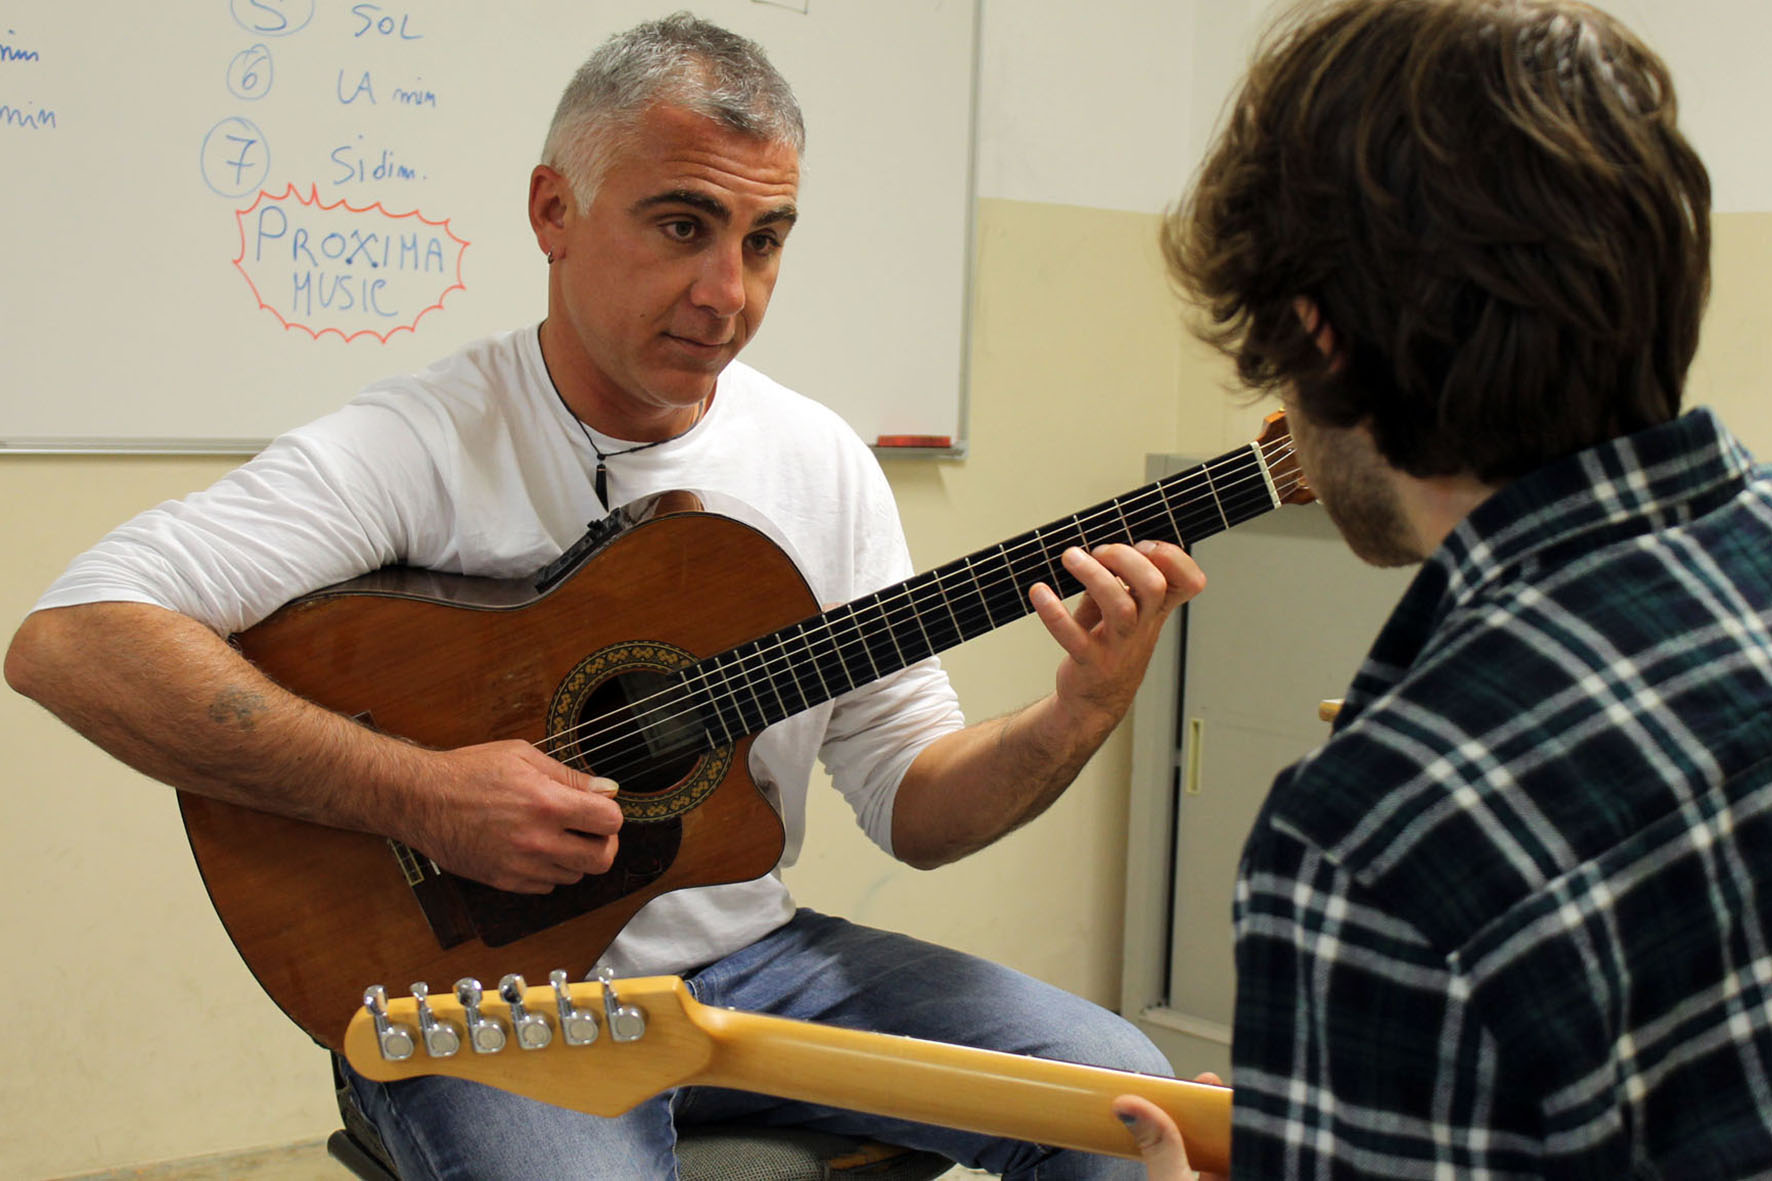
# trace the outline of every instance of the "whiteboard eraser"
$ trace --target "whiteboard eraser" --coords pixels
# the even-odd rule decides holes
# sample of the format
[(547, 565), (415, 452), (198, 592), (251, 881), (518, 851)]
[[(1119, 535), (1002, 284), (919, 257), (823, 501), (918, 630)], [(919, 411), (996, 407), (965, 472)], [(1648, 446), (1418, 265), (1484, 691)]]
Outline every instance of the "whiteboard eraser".
[(877, 436), (875, 446), (885, 448), (948, 448), (952, 446), (951, 435), (894, 434)]

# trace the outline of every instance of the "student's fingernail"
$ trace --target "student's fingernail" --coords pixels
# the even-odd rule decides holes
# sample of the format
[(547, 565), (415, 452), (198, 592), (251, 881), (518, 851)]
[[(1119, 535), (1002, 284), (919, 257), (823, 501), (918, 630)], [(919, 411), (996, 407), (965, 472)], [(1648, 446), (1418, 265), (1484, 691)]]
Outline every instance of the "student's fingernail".
[(1138, 1122), (1138, 1117), (1129, 1113), (1116, 1113), (1121, 1122), (1129, 1128), (1135, 1127)]

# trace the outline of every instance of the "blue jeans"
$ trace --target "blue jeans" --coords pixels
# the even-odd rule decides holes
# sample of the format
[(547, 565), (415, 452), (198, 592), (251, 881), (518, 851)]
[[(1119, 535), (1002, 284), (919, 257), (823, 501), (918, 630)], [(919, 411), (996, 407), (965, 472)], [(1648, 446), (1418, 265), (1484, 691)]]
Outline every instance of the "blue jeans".
[[(806, 1127), (932, 1150), (965, 1165), (1022, 1179), (1143, 1178), (1143, 1167), (1133, 1160), (1062, 1150), (757, 1094), (707, 1087), (678, 1087), (612, 1119), (572, 1112), (459, 1079), (424, 1077), (391, 1084), (374, 1083), (345, 1068), (358, 1102), (392, 1153), (404, 1181), (527, 1181), (562, 1178), (674, 1181), (676, 1126), (731, 1121)], [(689, 978), (691, 993), (709, 1005), (1168, 1076), (1172, 1071), (1158, 1050), (1132, 1025), (1097, 1005), (987, 960), (802, 909), (788, 924)]]

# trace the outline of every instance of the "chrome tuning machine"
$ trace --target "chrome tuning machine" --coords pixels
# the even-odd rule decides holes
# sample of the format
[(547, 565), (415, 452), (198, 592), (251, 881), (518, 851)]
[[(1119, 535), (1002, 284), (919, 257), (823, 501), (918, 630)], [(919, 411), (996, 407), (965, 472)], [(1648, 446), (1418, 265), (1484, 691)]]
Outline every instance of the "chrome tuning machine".
[(458, 1053), (461, 1047), (461, 1035), (453, 1023), (437, 1018), (429, 1003), (428, 996), (428, 985), (423, 982), (415, 982), (409, 988), (416, 1001), (420, 1032), (427, 1053), (434, 1058), (448, 1058)]
[(524, 977), (519, 974), (509, 974), (500, 979), (499, 994), (509, 1007), (509, 1013), (517, 1044), (523, 1050), (537, 1050), (546, 1047), (553, 1039), (552, 1027), (546, 1015), (528, 1010), (523, 999), (527, 986)]
[(411, 1057), (414, 1052), (416, 1043), (410, 1027), (390, 1021), (387, 1009), (387, 996), (384, 986), (374, 984), (364, 992), (363, 1005), (372, 1017), (379, 1050), (384, 1059), (390, 1061), (403, 1061)]
[(499, 1052), (505, 1048), (507, 1035), (503, 1024), (495, 1018), (482, 1014), (480, 1007), (484, 992), (478, 980), (466, 976), (456, 982), (454, 992), (464, 1011), (469, 1041), (475, 1052), (484, 1054)]
[(631, 1042), (639, 1039), (645, 1034), (646, 1024), (644, 1013), (637, 1007), (622, 1003), (617, 996), (614, 986), (614, 974), (612, 969), (605, 967), (598, 970), (597, 976), (602, 988), (606, 1019), (612, 1039), (617, 1042)]
[(596, 1015), (591, 1009), (576, 1007), (569, 989), (569, 976), (564, 970), (556, 969), (550, 973), (550, 983), (554, 990), (557, 1010), (563, 1039), (567, 1045), (576, 1046), (588, 1045), (595, 1042), (599, 1033)]

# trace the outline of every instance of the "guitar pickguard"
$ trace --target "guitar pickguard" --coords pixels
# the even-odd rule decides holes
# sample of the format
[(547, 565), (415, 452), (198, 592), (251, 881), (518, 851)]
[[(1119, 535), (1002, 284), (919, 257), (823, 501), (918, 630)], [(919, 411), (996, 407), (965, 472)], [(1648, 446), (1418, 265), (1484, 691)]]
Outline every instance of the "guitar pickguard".
[(577, 882), (540, 895), (508, 893), (456, 875), (444, 875), (457, 893), (479, 940), (489, 947), (501, 947), (539, 933), (634, 894), (660, 879), (676, 859), (682, 843), (682, 821), (674, 819), (662, 823), (622, 827), (617, 858), (608, 874), (588, 875)]

